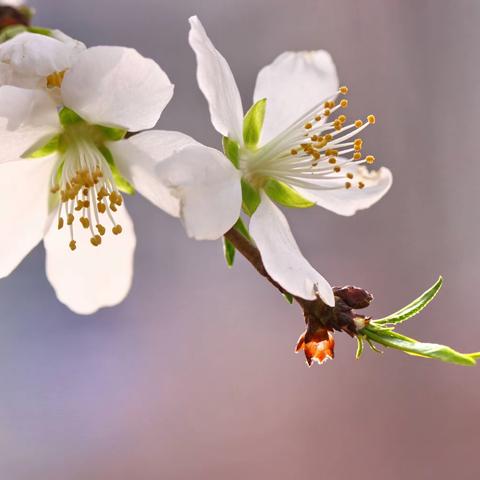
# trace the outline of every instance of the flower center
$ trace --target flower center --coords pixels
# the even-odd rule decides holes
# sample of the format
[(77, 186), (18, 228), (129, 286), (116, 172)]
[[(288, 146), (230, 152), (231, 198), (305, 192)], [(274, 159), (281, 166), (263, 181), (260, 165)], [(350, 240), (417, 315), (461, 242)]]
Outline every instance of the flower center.
[(58, 220), (58, 230), (62, 229), (66, 223), (70, 230), (70, 241), (69, 246), (72, 251), (76, 249), (75, 230), (75, 223), (77, 219), (80, 227), (90, 230), (91, 235), (90, 242), (95, 247), (100, 245), (106, 232), (105, 221), (111, 224), (111, 230), (114, 235), (122, 233), (122, 227), (113, 219), (118, 207), (122, 207), (123, 199), (117, 188), (109, 165), (99, 146), (87, 135), (76, 132), (66, 131), (65, 135), (67, 146), (64, 152), (60, 157), (51, 177), (51, 193), (59, 193)]
[[(256, 187), (261, 187), (268, 178), (273, 178), (295, 187), (321, 189), (332, 189), (356, 187), (362, 189), (366, 185), (352, 171), (349, 167), (364, 164), (374, 164), (375, 158), (371, 155), (362, 156), (363, 140), (357, 135), (368, 126), (375, 123), (375, 117), (369, 114), (365, 121), (357, 120), (348, 124), (346, 115), (341, 114), (333, 118), (336, 111), (348, 107), (348, 100), (344, 98), (337, 102), (335, 97), (348, 94), (348, 88), (343, 86), (333, 96), (326, 99), (306, 113), (278, 136), (260, 148), (254, 151), (242, 150), (240, 157), (240, 167), (246, 180)], [(339, 188), (337, 179), (345, 179), (344, 183)], [(335, 185), (327, 185), (330, 180), (335, 180)]]

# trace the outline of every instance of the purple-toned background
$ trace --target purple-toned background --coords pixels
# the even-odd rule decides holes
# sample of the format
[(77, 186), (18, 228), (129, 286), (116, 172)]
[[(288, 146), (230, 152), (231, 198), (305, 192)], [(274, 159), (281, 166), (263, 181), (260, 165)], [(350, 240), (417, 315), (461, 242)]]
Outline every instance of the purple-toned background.
[[(310, 370), (292, 350), (303, 327), (300, 311), (289, 305), (240, 258), (233, 271), (226, 270), (219, 244), (188, 241), (180, 224), (138, 197), (128, 201), (138, 234), (135, 283), (124, 304), (89, 317), (78, 317), (59, 304), (45, 278), (43, 247), (37, 248), (10, 278), (0, 281), (0, 479), (9, 480), (308, 479), (479, 479), (478, 453), (480, 434), (480, 370), (431, 362), (390, 351), (381, 356), (367, 351), (361, 362), (354, 359), (355, 343), (344, 335), (337, 335), (336, 360)], [(248, 108), (258, 70), (284, 50), (325, 48), (334, 55), (342, 82), (350, 86), (351, 115), (376, 113), (378, 124), (367, 133), (367, 148), (394, 172), (394, 188), (377, 206), (350, 219), (318, 209), (288, 212), (290, 223), (305, 254), (333, 284), (358, 283), (377, 295), (370, 314), (383, 315), (405, 304), (444, 274), (446, 286), (432, 306), (403, 329), (409, 335), (471, 351), (480, 349), (480, 316), (478, 312), (479, 160), (480, 67), (478, 59), (480, 2), (473, 0), (276, 0), (213, 1), (37, 0), (37, 24), (57, 27), (89, 44), (127, 44), (158, 60), (176, 85), (176, 95), (160, 120), (159, 128), (181, 130), (214, 147), (220, 142), (209, 121), (207, 106), (196, 85), (194, 56), (187, 43), (187, 18), (197, 12), (214, 42), (230, 62)]]

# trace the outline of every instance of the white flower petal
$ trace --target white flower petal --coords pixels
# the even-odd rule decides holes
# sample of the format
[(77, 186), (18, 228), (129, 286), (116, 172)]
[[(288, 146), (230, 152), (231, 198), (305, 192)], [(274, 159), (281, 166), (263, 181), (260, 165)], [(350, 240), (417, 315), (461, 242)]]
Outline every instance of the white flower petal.
[(66, 225), (59, 232), (55, 221), (45, 237), (46, 259), (46, 270), (47, 276), (54, 289), (59, 300), (66, 305), (73, 311), (79, 314), (90, 314), (102, 307), (112, 306), (121, 302), (126, 296), (131, 286), (133, 274), (133, 260), (136, 241), (133, 224), (126, 208), (122, 206), (115, 214), (115, 220), (123, 227), (123, 232), (115, 237), (108, 228), (106, 234), (102, 238), (102, 244), (97, 247), (91, 246), (90, 239), (92, 235), (89, 229), (83, 229), (79, 223), (75, 222), (74, 236), (77, 243), (77, 250), (71, 251), (69, 247), (70, 237), (69, 230)]
[(126, 140), (110, 143), (108, 146), (121, 173), (140, 193), (158, 207), (175, 217), (180, 217), (180, 199), (172, 194), (170, 189), (165, 186), (154, 170), (156, 165), (172, 155), (177, 151), (185, 146), (199, 144), (192, 138), (179, 132), (153, 130), (135, 135)]
[[(352, 167), (343, 168), (338, 180), (328, 180), (328, 184), (325, 180), (322, 184), (329, 188), (324, 190), (320, 189), (294, 188), (306, 198), (327, 209), (341, 215), (348, 216), (354, 215), (359, 210), (366, 209), (370, 207), (383, 197), (388, 191), (392, 184), (392, 173), (388, 168), (382, 167), (378, 170), (369, 171), (365, 166), (350, 166)], [(351, 181), (343, 176), (348, 172), (354, 173), (354, 177)], [(350, 189), (343, 188), (347, 180), (353, 185)], [(358, 182), (361, 182), (366, 186), (362, 189), (358, 188)], [(336, 183), (339, 189), (331, 189)], [(320, 180), (316, 185), (322, 185)]]
[(24, 5), (24, 0), (4, 0), (0, 1), (0, 6), (5, 6), (16, 7), (14, 8)]
[(22, 160), (0, 164), (0, 220), (1, 229), (0, 242), (0, 277), (4, 277), (10, 274), (30, 251), (34, 248), (43, 237), (45, 229), (49, 216), (48, 209), (49, 181), (56, 158), (52, 156), (44, 159), (28, 160)]
[(243, 109), (240, 94), (232, 72), (226, 60), (216, 49), (207, 35), (198, 17), (194, 16), (189, 19), (191, 27), (189, 35), (189, 42), (196, 55), (197, 63), (197, 80), (200, 88), (208, 102), (212, 123), (218, 132), (237, 141), (242, 143)]
[(242, 198), (240, 183), (240, 173), (222, 153), (217, 150), (199, 144), (184, 147), (156, 166), (156, 172), (159, 178), (171, 192), (180, 201), (181, 217), (188, 235), (198, 240), (213, 240), (219, 238), (234, 225), (240, 214)]
[(39, 34), (24, 32), (5, 42), (0, 45), (0, 61), (3, 83), (30, 88), (46, 86), (46, 77), (55, 72), (60, 72), (70, 68), (78, 52), (78, 45), (73, 43), (66, 43), (55, 38)]
[(271, 277), (290, 293), (296, 296), (309, 300), (315, 299), (317, 294), (327, 305), (334, 306), (335, 302), (332, 288), (329, 284), (310, 264), (302, 254), (295, 240), (285, 217), (278, 207), (263, 193), (261, 203), (251, 218), (250, 225), (250, 233), (259, 248), (265, 268)]
[(339, 87), (336, 69), (331, 57), (326, 51), (320, 50), (316, 51), (294, 52), (285, 52), (276, 58), (273, 63), (264, 67), (259, 73), (257, 78), (254, 95), (254, 102), (263, 98), (267, 99), (266, 115), (262, 135), (262, 144), (266, 143), (280, 133), (316, 105), (327, 97), (335, 94)]
[(102, 125), (119, 127), (132, 131), (136, 131), (152, 128), (157, 122), (161, 114), (173, 95), (173, 86), (165, 73), (156, 62), (140, 55), (136, 50), (122, 47), (101, 46), (88, 49), (79, 55), (75, 64), (65, 75), (62, 85), (62, 97), (65, 104), (89, 122)]
[(41, 90), (31, 90), (10, 86), (1, 86), (0, 91), (0, 140), (1, 150), (0, 163), (16, 160), (29, 149), (54, 135), (59, 130), (59, 122), (55, 103), (47, 93)]

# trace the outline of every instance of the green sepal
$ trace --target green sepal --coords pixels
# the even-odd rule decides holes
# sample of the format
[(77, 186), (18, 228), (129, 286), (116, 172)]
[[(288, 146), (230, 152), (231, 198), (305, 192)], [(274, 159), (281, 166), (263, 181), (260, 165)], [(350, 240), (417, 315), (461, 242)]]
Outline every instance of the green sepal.
[(128, 131), (120, 128), (109, 127), (98, 125), (97, 125), (95, 126), (99, 133), (103, 136), (104, 140), (111, 141), (118, 141), (124, 139)]
[(443, 282), (443, 278), (440, 276), (433, 286), (425, 292), (419, 297), (408, 305), (396, 312), (386, 317), (374, 321), (376, 325), (394, 325), (402, 323), (412, 317), (416, 315), (426, 307), (435, 297), (442, 286)]
[(292, 294), (289, 293), (289, 292), (285, 292), (284, 291), (283, 296), (285, 299), (290, 305), (293, 304), (293, 299), (294, 301)]
[(239, 167), (239, 144), (233, 140), (228, 137), (223, 137), (223, 146), (224, 152), (227, 157), (238, 170)]
[(476, 364), (476, 358), (480, 358), (478, 353), (466, 354), (458, 352), (448, 346), (430, 343), (424, 343), (397, 333), (390, 329), (385, 329), (380, 326), (377, 326), (372, 322), (360, 332), (370, 340), (389, 348), (396, 349), (410, 355), (439, 360), (448, 363), (467, 366), (472, 366)]
[(0, 34), (0, 43), (3, 43), (13, 38), (18, 35), (27, 31), (28, 31), (28, 27), (27, 27), (23, 25), (12, 25), (2, 28)]
[(35, 148), (35, 150), (30, 150), (25, 153), (21, 158), (30, 159), (34, 159), (41, 158), (45, 157), (54, 153), (60, 149), (61, 139), (61, 135), (56, 135), (51, 138), (44, 144), (38, 148)]
[(236, 250), (235, 246), (225, 237), (223, 237), (223, 244), (224, 256), (228, 267), (231, 268), (233, 267), (235, 258)]
[(118, 168), (115, 163), (112, 155), (110, 151), (107, 147), (103, 146), (98, 146), (99, 150), (107, 161), (110, 167), (112, 174), (114, 180), (116, 185), (121, 192), (131, 195), (135, 194), (135, 190), (133, 186), (122, 176)]
[(259, 142), (264, 121), (266, 108), (266, 97), (256, 102), (250, 109), (245, 116), (243, 124), (243, 138), (245, 146), (250, 149), (254, 149)]
[(28, 32), (37, 34), (51, 37), (52, 35), (52, 30), (51, 30), (47, 28), (36, 26), (31, 26), (27, 28)]
[(241, 179), (242, 197), (242, 207), (244, 211), (247, 215), (252, 216), (256, 210), (261, 200), (259, 192), (246, 181), (247, 180)]
[(59, 112), (59, 116), (60, 122), (63, 127), (68, 127), (68, 126), (80, 123), (84, 123), (84, 120), (75, 112), (67, 107), (63, 107)]
[(297, 192), (295, 190), (284, 183), (270, 178), (265, 185), (264, 189), (268, 196), (274, 201), (284, 206), (294, 208), (309, 208), (315, 205), (315, 203), (308, 200), (303, 197)]

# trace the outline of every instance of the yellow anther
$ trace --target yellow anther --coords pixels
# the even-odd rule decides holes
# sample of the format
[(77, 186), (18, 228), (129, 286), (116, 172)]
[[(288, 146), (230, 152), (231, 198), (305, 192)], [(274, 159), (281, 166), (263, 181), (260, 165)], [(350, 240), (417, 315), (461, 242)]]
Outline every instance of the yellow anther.
[(326, 142), (330, 142), (333, 138), (334, 137), (330, 134), (326, 134), (324, 138)]
[(82, 217), (78, 220), (80, 220), (80, 222), (85, 229), (89, 228), (90, 224), (89, 219), (86, 217)]
[(353, 159), (356, 160), (360, 160), (362, 156), (361, 152), (355, 152), (353, 155)]
[(372, 155), (367, 155), (365, 159), (368, 164), (372, 164), (375, 163), (375, 157)]
[(338, 119), (333, 122), (333, 123), (335, 130), (340, 131), (342, 127), (342, 124)]
[(332, 157), (327, 161), (331, 164), (336, 164), (337, 161), (336, 158)]
[(83, 203), (83, 207), (85, 208), (89, 208), (90, 206), (90, 201), (88, 200), (84, 200)]
[(291, 155), (297, 155), (298, 153), (299, 152), (295, 149), (291, 149)]
[(347, 108), (348, 106), (348, 100), (346, 99), (342, 99), (340, 102), (340, 106), (343, 108)]
[(64, 220), (61, 216), (58, 220), (58, 228), (59, 230), (63, 228), (64, 224)]
[(109, 206), (112, 211), (115, 212), (117, 211), (117, 208), (115, 204), (114, 203), (110, 203), (110, 205)]
[(368, 115), (367, 118), (369, 124), (375, 124), (376, 120), (375, 116), (372, 114), (370, 115)]
[(347, 86), (342, 86), (339, 88), (339, 92), (343, 94), (347, 94), (349, 90)]
[(318, 116), (314, 116), (316, 117), (314, 118), (316, 122), (319, 122), (321, 119), (321, 115), (316, 115)]
[(91, 237), (90, 241), (93, 246), (99, 246), (102, 242), (102, 240), (100, 236), (98, 235), (94, 235), (96, 236)]
[(106, 205), (102, 202), (98, 202), (97, 206), (98, 210), (101, 214), (105, 213), (106, 209)]
[(61, 188), (57, 185), (53, 185), (55, 186), (52, 186), (50, 190), (53, 194), (57, 193), (60, 189)]
[(120, 235), (118, 234), (122, 233), (122, 229), (121, 225), (117, 224), (112, 229), (112, 233), (115, 235)]
[(357, 120), (354, 122), (354, 126), (357, 128), (359, 128), (363, 125), (363, 121), (361, 120)]
[(345, 122), (347, 118), (346, 116), (342, 114), (343, 115), (339, 115), (338, 117), (338, 121), (342, 123), (344, 123)]
[(323, 113), (324, 113), (324, 116), (327, 117), (331, 114), (331, 113), (330, 109), (326, 108)]
[(365, 186), (366, 185), (362, 182), (358, 182), (358, 187), (359, 189), (363, 189)]
[(350, 189), (352, 185), (350, 182), (345, 182), (345, 187), (346, 189)]
[(333, 170), (337, 173), (341, 171), (341, 167), (339, 166), (335, 166)]
[(310, 137), (313, 142), (319, 141), (318, 140), (318, 136), (314, 134), (315, 135), (313, 135)]
[(69, 244), (69, 248), (73, 251), (76, 249), (76, 242), (75, 240), (71, 240)]
[(65, 74), (65, 70), (60, 72), (55, 72), (48, 76), (46, 80), (47, 80), (47, 87), (50, 88), (60, 88)]
[(84, 188), (82, 191), (83, 195), (86, 196), (88, 195), (88, 191), (89, 192), (87, 188)]
[(74, 215), (70, 213), (67, 216), (67, 225), (72, 225), (74, 220)]
[(97, 224), (96, 227), (98, 231), (101, 236), (105, 235), (106, 230), (104, 226), (100, 224)]
[(350, 172), (346, 174), (346, 177), (350, 179), (353, 179), (354, 175)]
[(309, 129), (311, 129), (313, 125), (311, 125), (313, 124), (309, 122), (305, 124), (304, 127), (304, 128), (308, 130)]

